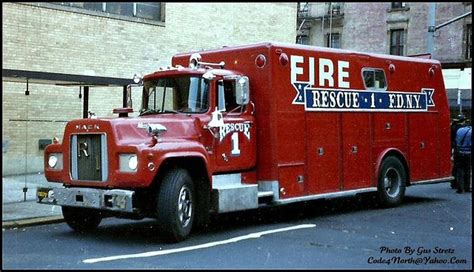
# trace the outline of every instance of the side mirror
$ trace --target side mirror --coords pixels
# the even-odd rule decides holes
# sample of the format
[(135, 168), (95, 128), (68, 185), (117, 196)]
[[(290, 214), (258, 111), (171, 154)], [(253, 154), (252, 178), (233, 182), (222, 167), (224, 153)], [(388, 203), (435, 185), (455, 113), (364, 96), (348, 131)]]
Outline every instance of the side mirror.
[(134, 74), (133, 79), (134, 83), (139, 85), (143, 85), (143, 77), (140, 75)]
[(245, 105), (249, 103), (249, 80), (247, 76), (237, 77), (235, 87), (236, 85), (236, 104), (241, 105)]

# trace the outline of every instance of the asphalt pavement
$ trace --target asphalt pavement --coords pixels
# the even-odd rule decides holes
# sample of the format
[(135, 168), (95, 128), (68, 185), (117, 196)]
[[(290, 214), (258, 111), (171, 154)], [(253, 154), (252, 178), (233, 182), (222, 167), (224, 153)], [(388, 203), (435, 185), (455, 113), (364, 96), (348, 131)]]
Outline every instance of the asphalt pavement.
[(472, 193), (458, 194), (449, 187), (449, 183), (409, 186), (402, 206), (392, 208), (382, 208), (374, 200), (373, 195), (313, 201), (212, 216), (209, 226), (202, 230), (194, 232), (188, 239), (180, 243), (169, 244), (157, 228), (157, 221), (147, 219), (138, 221), (125, 219), (106, 218), (96, 230), (85, 233), (74, 232), (64, 223), (4, 229), (2, 235), (2, 269), (180, 269), (348, 269), (391, 270), (402, 269), (463, 270), (472, 271)]

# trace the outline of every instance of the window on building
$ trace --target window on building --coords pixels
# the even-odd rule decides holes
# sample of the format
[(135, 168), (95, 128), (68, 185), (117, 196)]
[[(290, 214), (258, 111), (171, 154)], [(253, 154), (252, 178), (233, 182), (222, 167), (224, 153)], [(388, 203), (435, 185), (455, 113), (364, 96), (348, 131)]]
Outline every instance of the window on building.
[(391, 4), (391, 8), (394, 9), (400, 9), (405, 7), (405, 3), (403, 2), (392, 2)]
[(300, 35), (299, 37), (298, 35), (297, 44), (309, 45), (309, 37), (306, 35)]
[(329, 34), (326, 34), (326, 46), (332, 48), (341, 48), (340, 38), (340, 34), (338, 33), (333, 33)]
[(341, 3), (336, 3), (330, 2), (328, 6), (328, 14), (336, 15), (340, 15), (341, 13)]
[(134, 16), (134, 9), (133, 7), (135, 3), (125, 2), (107, 2), (105, 6), (106, 8), (106, 12), (113, 13), (111, 14), (116, 14), (128, 16)]
[(143, 18), (153, 20), (162, 21), (162, 11), (161, 2), (50, 2), (54, 4), (73, 7), (89, 10), (101, 12), (126, 16), (132, 17)]
[(390, 54), (393, 55), (404, 55), (404, 51), (405, 33), (404, 29), (396, 29), (390, 31)]
[(472, 26), (471, 24), (467, 24), (466, 31), (466, 49), (465, 53), (466, 59), (472, 59)]
[[(80, 3), (70, 2), (70, 6), (87, 9), (88, 10), (99, 11), (101, 12), (106, 10), (104, 10), (104, 6), (102, 3), (98, 2)], [(68, 2), (64, 2), (60, 4), (68, 4)]]
[(386, 81), (384, 70), (380, 69), (368, 68), (364, 68), (363, 71), (363, 77), (366, 90), (367, 89), (380, 89), (385, 90), (387, 86)]

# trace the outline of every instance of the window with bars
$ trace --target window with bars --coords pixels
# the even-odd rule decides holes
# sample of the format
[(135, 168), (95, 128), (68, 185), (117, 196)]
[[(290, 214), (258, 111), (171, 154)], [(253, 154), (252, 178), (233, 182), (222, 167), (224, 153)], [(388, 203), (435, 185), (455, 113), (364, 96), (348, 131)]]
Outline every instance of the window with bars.
[(393, 29), (395, 30), (390, 30), (390, 54), (393, 55), (398, 55), (403, 56), (404, 54), (405, 32), (405, 29)]
[(468, 60), (472, 59), (472, 24), (467, 24), (466, 27), (466, 46), (465, 55)]
[(297, 44), (309, 45), (309, 37), (306, 35), (301, 35), (299, 36), (298, 36), (297, 40)]
[(84, 9), (94, 11), (133, 17), (142, 18), (159, 21), (163, 21), (162, 10), (162, 2), (50, 2), (51, 4), (55, 4), (59, 5)]
[(332, 48), (341, 48), (340, 37), (340, 33), (332, 33), (330, 34), (326, 34), (326, 46)]
[(392, 2), (391, 4), (391, 8), (394, 9), (400, 9), (405, 8), (405, 3), (403, 2)]

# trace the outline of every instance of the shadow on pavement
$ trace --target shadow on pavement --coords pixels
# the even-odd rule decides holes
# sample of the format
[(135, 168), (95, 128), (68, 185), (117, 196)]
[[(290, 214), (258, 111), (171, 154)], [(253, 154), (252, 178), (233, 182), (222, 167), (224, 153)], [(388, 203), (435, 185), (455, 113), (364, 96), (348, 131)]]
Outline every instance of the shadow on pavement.
[[(203, 229), (194, 231), (189, 239), (181, 243), (186, 244), (192, 240), (205, 240), (211, 235), (216, 235), (230, 231), (240, 230), (239, 232), (251, 227), (278, 223), (296, 224), (303, 220), (314, 219), (350, 213), (385, 209), (378, 204), (375, 195), (371, 194), (364, 194), (356, 196), (327, 200), (316, 200), (279, 206), (269, 207), (263, 207), (259, 209), (215, 215), (211, 215), (211, 219), (210, 224)], [(123, 223), (114, 219), (106, 218), (96, 230), (85, 233), (81, 233), (68, 229), (64, 232), (59, 232), (55, 234), (56, 238), (67, 238), (77, 237), (85, 242), (89, 241), (93, 243), (104, 242), (121, 244), (125, 243), (142, 245), (155, 245), (165, 243), (166, 239), (162, 236), (157, 227), (157, 222), (152, 219), (146, 219), (138, 221), (132, 220), (127, 220)], [(425, 197), (406, 196), (401, 207), (426, 203), (445, 201), (444, 199)], [(232, 234), (232, 238), (241, 234)]]

